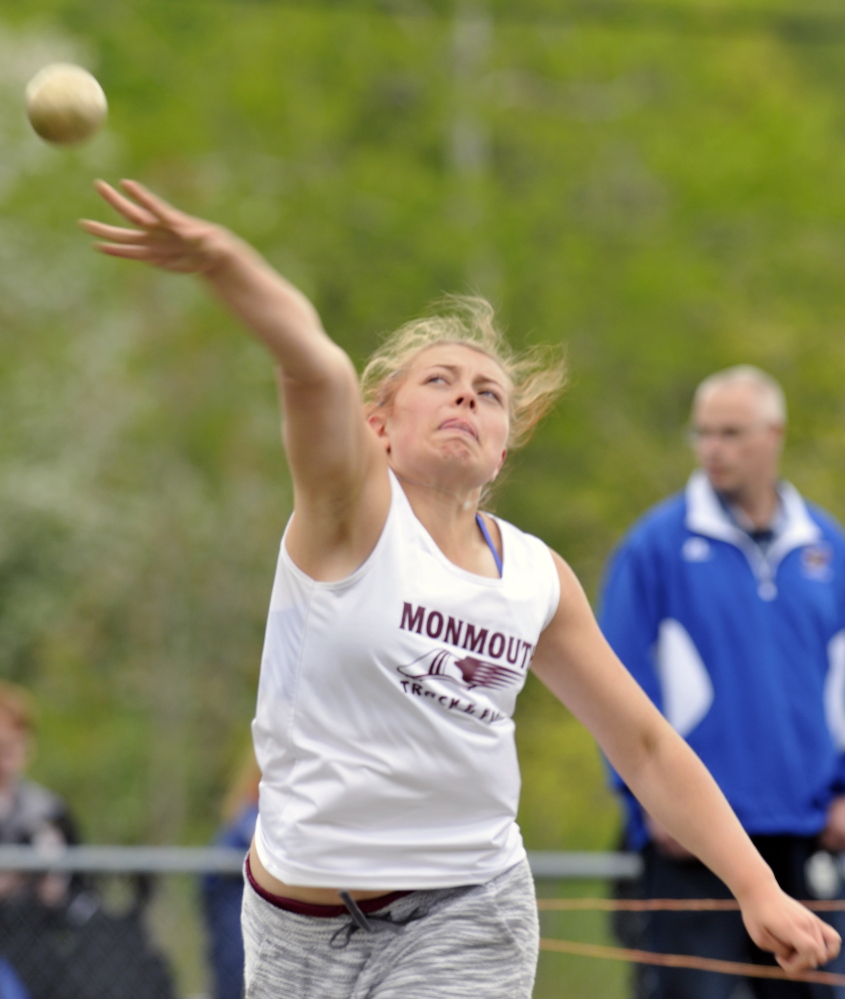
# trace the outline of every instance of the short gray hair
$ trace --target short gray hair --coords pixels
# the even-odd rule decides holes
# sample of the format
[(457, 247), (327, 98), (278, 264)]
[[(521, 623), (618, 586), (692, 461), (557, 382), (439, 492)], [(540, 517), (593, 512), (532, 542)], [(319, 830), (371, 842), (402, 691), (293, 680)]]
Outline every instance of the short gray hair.
[(768, 424), (782, 427), (787, 421), (787, 410), (784, 392), (777, 380), (756, 366), (745, 364), (733, 366), (710, 375), (701, 382), (695, 392), (693, 400), (694, 407), (710, 392), (721, 387), (733, 385), (747, 385), (753, 388), (758, 396), (760, 415)]

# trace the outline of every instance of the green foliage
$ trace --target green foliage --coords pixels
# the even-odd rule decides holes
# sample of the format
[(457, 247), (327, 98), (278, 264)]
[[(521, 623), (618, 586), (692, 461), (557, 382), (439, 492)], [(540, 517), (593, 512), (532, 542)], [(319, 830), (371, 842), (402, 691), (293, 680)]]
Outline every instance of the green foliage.
[[(761, 364), (783, 381), (794, 417), (787, 472), (811, 496), (841, 513), (843, 328), (843, 116), (842, 19), (837, 7), (750, 3), (499, 4), (430, 2), (308, 3), (134, 0), (110, 5), (82, 0), (32, 0), (0, 9), (0, 201), (0, 675), (31, 685), (44, 708), (37, 775), (69, 796), (94, 841), (199, 841), (211, 832), (223, 790), (244, 749), (278, 538), (291, 507), (270, 364), (195, 283), (94, 256), (74, 224), (78, 215), (104, 215), (90, 187), (93, 176), (137, 176), (187, 209), (232, 225), (316, 301), (327, 328), (360, 365), (382, 332), (419, 313), (444, 292), (478, 291), (491, 297), (516, 343), (567, 342), (572, 372), (569, 394), (512, 466), (497, 509), (562, 552), (594, 595), (608, 550), (635, 516), (682, 483), (691, 464), (681, 435), (693, 386), (716, 367), (743, 361)], [(526, 840), (535, 847), (609, 847), (617, 822), (591, 739), (540, 687), (530, 683), (519, 709)], [(97, 72), (110, 100), (106, 132), (78, 151), (49, 149), (28, 132), (20, 104), (25, 81), (41, 64), (56, 59), (79, 60)]]

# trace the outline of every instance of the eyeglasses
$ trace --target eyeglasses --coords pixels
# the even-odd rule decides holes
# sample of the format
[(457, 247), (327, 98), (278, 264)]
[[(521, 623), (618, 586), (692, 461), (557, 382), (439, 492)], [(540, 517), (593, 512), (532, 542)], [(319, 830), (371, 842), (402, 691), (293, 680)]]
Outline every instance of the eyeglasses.
[(716, 428), (700, 427), (690, 427), (685, 434), (690, 445), (697, 446), (709, 440), (714, 440), (724, 443), (735, 443), (766, 427), (766, 424), (755, 423), (744, 425), (730, 425)]

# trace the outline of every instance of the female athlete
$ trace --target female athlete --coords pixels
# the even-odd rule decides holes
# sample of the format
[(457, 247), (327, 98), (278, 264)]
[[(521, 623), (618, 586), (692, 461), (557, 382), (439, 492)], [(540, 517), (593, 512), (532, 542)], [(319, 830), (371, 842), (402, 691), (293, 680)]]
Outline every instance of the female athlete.
[(270, 606), (253, 735), (262, 775), (258, 826), (248, 858), (243, 914), (247, 996), (253, 999), (530, 999), (537, 957), (538, 929), (533, 885), (515, 818), (519, 787), (511, 714), (529, 667), (587, 727), (648, 812), (721, 877), (739, 901), (749, 933), (791, 974), (823, 964), (839, 952), (836, 932), (782, 892), (702, 764), (649, 701), (605, 643), (580, 585), (566, 563), (537, 539), (478, 509), (485, 490), (500, 472), (509, 448), (523, 439), (562, 385), (561, 366), (513, 356), (495, 332), (487, 304), (470, 300), (452, 316), (409, 324), (388, 340), (359, 380), (349, 358), (326, 334), (311, 303), (228, 230), (182, 213), (132, 181), (118, 189), (98, 181), (99, 194), (130, 224), (81, 223), (106, 254), (198, 276), (267, 348), (279, 369), (285, 445), (294, 484), (294, 510), (283, 539)]

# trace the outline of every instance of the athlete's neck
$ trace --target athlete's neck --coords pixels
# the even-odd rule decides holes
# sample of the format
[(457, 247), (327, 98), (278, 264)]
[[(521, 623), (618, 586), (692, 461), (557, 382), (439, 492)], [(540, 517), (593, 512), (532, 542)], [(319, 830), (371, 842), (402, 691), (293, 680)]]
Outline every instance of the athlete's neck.
[(398, 472), (394, 469), (394, 473), (400, 482), (408, 485), (435, 492), (458, 501), (459, 507), (462, 512), (471, 511), (476, 511), (478, 504), (478, 495), (463, 496), (457, 492), (440, 485), (439, 484), (427, 483), (412, 479)]

